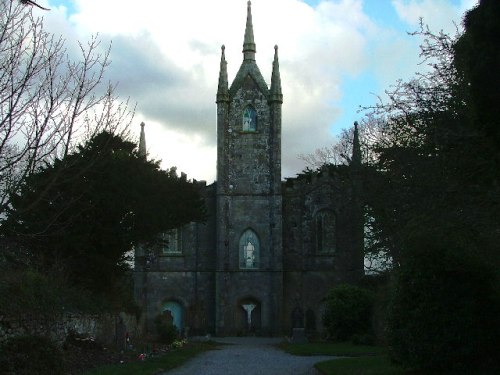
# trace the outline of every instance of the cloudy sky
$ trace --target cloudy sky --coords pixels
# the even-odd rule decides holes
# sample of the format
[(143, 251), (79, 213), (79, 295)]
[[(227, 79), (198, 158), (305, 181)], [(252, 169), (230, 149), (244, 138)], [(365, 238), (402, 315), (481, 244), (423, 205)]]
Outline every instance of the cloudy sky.
[[(46, 27), (52, 32), (63, 35), (70, 50), (78, 40), (84, 42), (97, 33), (105, 46), (112, 42), (111, 63), (106, 77), (117, 84), (117, 95), (138, 104), (134, 122), (138, 136), (142, 120), (146, 123), (147, 148), (151, 157), (163, 160), (163, 167), (176, 166), (191, 178), (212, 182), (215, 178), (216, 150), (216, 109), (215, 100), (218, 78), (221, 44), (226, 46), (229, 80), (233, 79), (242, 61), (242, 47), (246, 16), (246, 0), (39, 0), (40, 4), (51, 8), (50, 12), (34, 11), (44, 17)], [(265, 79), (270, 82), (274, 45), (279, 45), (280, 70), (284, 97), (282, 155), (284, 177), (292, 177), (305, 167), (297, 155), (334, 143), (336, 135), (364, 115), (357, 112), (360, 105), (369, 105), (399, 78), (407, 79), (420, 69), (418, 56), (420, 39), (406, 33), (416, 30), (420, 16), (435, 31), (455, 32), (455, 24), (460, 25), (464, 12), (476, 4), (477, 0), (252, 0), (252, 10), (255, 40), (257, 47), (256, 60)]]

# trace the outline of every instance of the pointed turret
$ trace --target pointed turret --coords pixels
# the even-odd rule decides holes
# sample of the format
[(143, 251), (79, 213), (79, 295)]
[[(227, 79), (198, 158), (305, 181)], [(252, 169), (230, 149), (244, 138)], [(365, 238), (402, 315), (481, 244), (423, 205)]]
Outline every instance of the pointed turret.
[(142, 121), (140, 125), (141, 127), (140, 138), (139, 143), (139, 147), (138, 152), (140, 156), (145, 157), (146, 157), (147, 153), (146, 148), (146, 143), (144, 127), (145, 127), (145, 123), (143, 122)]
[(361, 164), (361, 150), (359, 137), (358, 124), (357, 120), (354, 124), (353, 145), (351, 164), (357, 166)]
[(255, 60), (256, 46), (254, 40), (251, 9), (251, 1), (248, 1), (247, 6), (247, 17), (245, 33), (243, 46), (244, 60)]
[(273, 65), (271, 81), (270, 94), (270, 102), (276, 102), (283, 103), (283, 97), (282, 93), (279, 67), (278, 54), (278, 45), (274, 46), (275, 50)]
[(225, 47), (226, 46), (222, 45), (221, 50), (221, 55), (220, 68), (218, 88), (216, 99), (217, 103), (225, 101), (229, 101), (228, 79), (227, 68), (227, 63), (225, 59)]

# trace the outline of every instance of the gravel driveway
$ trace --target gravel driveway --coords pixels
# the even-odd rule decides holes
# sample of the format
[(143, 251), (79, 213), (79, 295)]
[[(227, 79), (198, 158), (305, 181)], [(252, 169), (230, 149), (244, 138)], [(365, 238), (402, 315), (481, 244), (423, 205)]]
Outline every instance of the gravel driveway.
[(316, 375), (320, 373), (312, 367), (315, 363), (334, 358), (329, 356), (315, 356), (309, 357), (293, 356), (273, 347), (283, 340), (279, 338), (236, 337), (238, 338), (215, 338), (217, 342), (225, 345), (220, 345), (220, 349), (208, 351), (194, 358), (181, 367), (165, 373), (163, 375), (222, 375), (226, 374), (245, 375)]

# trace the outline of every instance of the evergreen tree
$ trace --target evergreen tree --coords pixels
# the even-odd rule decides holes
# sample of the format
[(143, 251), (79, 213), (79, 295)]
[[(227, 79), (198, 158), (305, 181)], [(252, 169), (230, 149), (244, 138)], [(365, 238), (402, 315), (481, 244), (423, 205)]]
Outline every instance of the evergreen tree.
[(409, 82), (400, 82), (389, 94), (390, 102), (377, 108), (386, 122), (381, 139), (374, 148), (378, 154), (369, 201), (377, 230), (378, 242), (391, 255), (395, 269), (395, 285), (390, 318), (390, 336), (394, 358), (409, 366), (442, 371), (493, 362), (495, 339), (500, 332), (497, 316), (500, 312), (498, 243), (500, 239), (500, 190), (498, 184), (499, 127), (498, 106), (500, 99), (497, 88), (500, 74), (497, 68), (500, 48), (500, 7), (496, 1), (481, 1), (478, 7), (469, 12), (465, 19), (465, 32), (457, 40), (443, 34), (435, 35), (423, 27), (421, 31), (425, 38), (422, 55), (432, 69)]
[(99, 293), (111, 293), (123, 274), (128, 269), (127, 254), (135, 245), (153, 240), (162, 232), (190, 222), (204, 220), (204, 204), (194, 184), (176, 174), (175, 168), (165, 171), (160, 169), (159, 162), (149, 161), (138, 154), (133, 143), (106, 132), (102, 132), (64, 158), (46, 166), (28, 178), (19, 193), (11, 197), (12, 204), (1, 230), (6, 236), (13, 237), (36, 258), (38, 264), (47, 272), (63, 271), (71, 284)]

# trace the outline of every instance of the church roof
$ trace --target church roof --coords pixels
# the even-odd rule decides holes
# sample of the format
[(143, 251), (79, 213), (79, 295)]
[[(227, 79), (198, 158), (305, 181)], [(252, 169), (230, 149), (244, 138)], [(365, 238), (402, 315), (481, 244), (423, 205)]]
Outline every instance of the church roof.
[(259, 88), (260, 91), (267, 96), (269, 95), (269, 91), (268, 86), (263, 77), (255, 61), (249, 60), (244, 60), (234, 80), (231, 85), (229, 92), (230, 96), (234, 96), (236, 92), (243, 84), (243, 82), (248, 75), (253, 78)]

